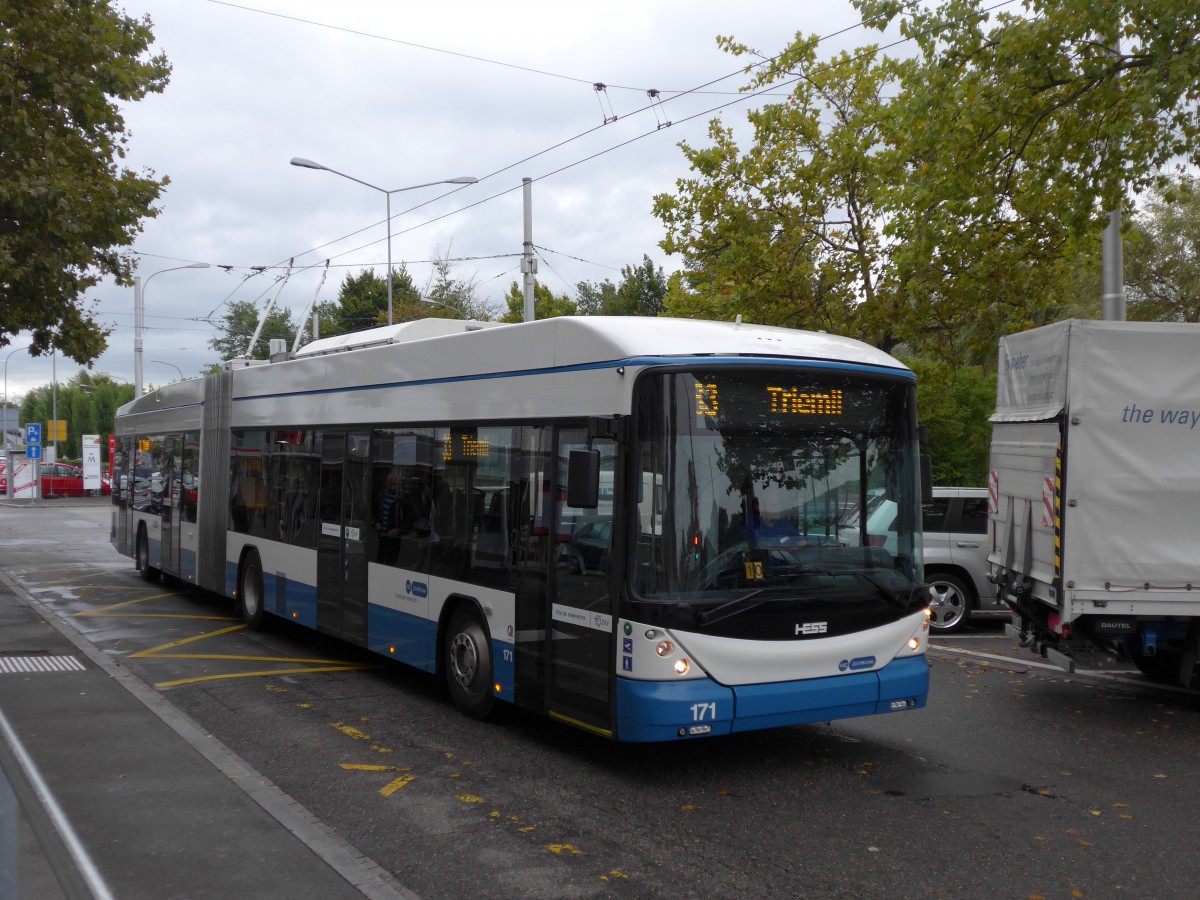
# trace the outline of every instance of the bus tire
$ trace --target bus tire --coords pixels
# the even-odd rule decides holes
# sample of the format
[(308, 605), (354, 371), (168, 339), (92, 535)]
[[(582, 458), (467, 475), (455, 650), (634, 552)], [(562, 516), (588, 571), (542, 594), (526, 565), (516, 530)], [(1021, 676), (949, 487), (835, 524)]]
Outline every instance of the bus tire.
[(247, 627), (252, 630), (262, 630), (265, 626), (265, 604), (262, 565), (257, 551), (249, 550), (243, 557), (238, 576), (238, 599), (239, 611)]
[(148, 561), (149, 557), (149, 550), (148, 537), (145, 526), (139, 526), (135, 547), (135, 566), (143, 581), (150, 583), (157, 582), (160, 576), (160, 570), (151, 566)]
[(443, 667), (447, 685), (456, 708), (465, 715), (477, 719), (485, 719), (492, 713), (495, 703), (492, 687), (492, 652), (486, 629), (470, 608), (464, 606), (454, 611), (445, 635), (443, 650)]

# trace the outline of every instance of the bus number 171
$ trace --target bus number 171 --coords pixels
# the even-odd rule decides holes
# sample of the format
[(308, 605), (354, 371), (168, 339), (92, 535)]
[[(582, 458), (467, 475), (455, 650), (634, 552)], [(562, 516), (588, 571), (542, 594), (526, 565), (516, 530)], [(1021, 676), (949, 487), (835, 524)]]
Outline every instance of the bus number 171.
[(705, 702), (691, 705), (691, 709), (693, 716), (693, 721), (700, 722), (707, 718), (715, 721), (716, 717), (716, 710), (717, 706), (716, 702)]

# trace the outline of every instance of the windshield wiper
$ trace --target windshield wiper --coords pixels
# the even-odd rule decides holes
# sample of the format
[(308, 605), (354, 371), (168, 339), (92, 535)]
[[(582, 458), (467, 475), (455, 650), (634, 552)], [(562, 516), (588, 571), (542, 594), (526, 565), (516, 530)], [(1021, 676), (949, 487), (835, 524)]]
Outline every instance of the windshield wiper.
[(699, 624), (706, 625), (735, 614), (758, 606), (765, 602), (765, 599), (749, 602), (755, 597), (764, 592), (768, 588), (760, 588), (734, 598), (718, 606), (697, 613), (696, 618)]
[[(733, 598), (715, 607), (696, 613), (696, 619), (700, 625), (708, 625), (720, 620), (749, 610), (770, 602), (796, 598), (800, 593), (811, 594), (816, 588), (806, 588), (799, 590), (788, 584), (775, 584), (756, 589)], [(760, 597), (762, 594), (770, 592), (770, 596)], [(803, 574), (811, 574), (807, 568)]]
[(910, 586), (906, 596), (900, 591), (888, 587), (867, 570), (849, 569), (826, 570), (819, 573), (830, 576), (849, 575), (860, 577), (878, 590), (888, 602), (905, 612), (911, 607), (914, 594), (920, 586), (914, 583)]

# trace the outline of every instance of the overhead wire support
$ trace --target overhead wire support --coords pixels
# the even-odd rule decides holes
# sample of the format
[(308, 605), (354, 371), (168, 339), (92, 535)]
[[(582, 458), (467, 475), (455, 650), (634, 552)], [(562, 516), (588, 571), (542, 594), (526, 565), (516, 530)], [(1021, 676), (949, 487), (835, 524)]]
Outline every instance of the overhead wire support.
[(607, 85), (601, 82), (594, 82), (593, 88), (601, 108), (603, 120), (605, 125), (617, 121), (618, 117), (615, 113), (607, 93)]
[(650, 101), (650, 105), (654, 112), (658, 130), (671, 126), (672, 122), (667, 118), (665, 108), (660, 95), (660, 91), (656, 89), (650, 89), (645, 92)]

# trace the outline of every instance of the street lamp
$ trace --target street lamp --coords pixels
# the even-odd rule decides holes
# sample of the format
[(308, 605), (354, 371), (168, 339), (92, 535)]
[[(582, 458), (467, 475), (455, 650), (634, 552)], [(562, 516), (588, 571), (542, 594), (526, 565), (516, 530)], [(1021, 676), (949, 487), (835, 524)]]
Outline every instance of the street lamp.
[(184, 380), (184, 377), (180, 368), (176, 365), (168, 362), (155, 360), (150, 360), (154, 363), (163, 365), (168, 366), (175, 369), (179, 373), (179, 377), (180, 381)]
[(290, 165), (311, 169), (328, 171), (385, 194), (386, 201), (387, 247), (387, 280), (388, 324), (393, 324), (392, 275), (390, 212), (390, 198), (392, 194), (440, 184), (471, 184), (479, 181), (476, 177), (464, 176), (430, 182), (388, 190), (372, 184), (314, 161), (294, 156), (290, 161)]
[(150, 280), (160, 274), (183, 269), (197, 269), (210, 267), (208, 263), (193, 263), (187, 265), (160, 270), (146, 277), (144, 281), (138, 276), (134, 277), (135, 299), (135, 320), (134, 324), (135, 332), (134, 342), (135, 368), (135, 398), (141, 396), (143, 392), (143, 359), (144, 303), (144, 291)]
[(7, 367), (12, 355), (23, 350), (27, 351), (30, 347), (23, 347), (12, 350), (5, 358), (4, 365), (3, 411), (2, 416), (3, 425), (1, 426), (4, 432), (3, 436), (0, 439), (5, 450), (8, 445), (7, 434), (9, 422), (9, 404), (7, 390)]

